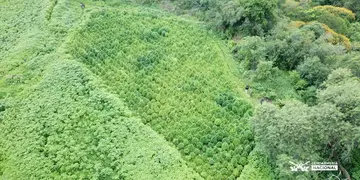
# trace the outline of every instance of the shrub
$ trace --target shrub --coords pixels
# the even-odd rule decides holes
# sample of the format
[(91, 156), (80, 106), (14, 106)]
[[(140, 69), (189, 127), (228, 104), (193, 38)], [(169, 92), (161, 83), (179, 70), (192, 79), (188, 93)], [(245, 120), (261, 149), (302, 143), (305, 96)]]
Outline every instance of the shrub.
[(313, 9), (318, 10), (325, 10), (340, 17), (347, 19), (349, 21), (354, 21), (355, 19), (355, 14), (350, 10), (345, 8), (328, 5), (324, 5), (326, 6), (317, 6), (313, 7)]
[(233, 51), (235, 54), (235, 58), (244, 62), (247, 69), (255, 70), (257, 67), (258, 62), (261, 60), (265, 60), (266, 54), (265, 43), (263, 39), (259, 37), (244, 37), (239, 43), (239, 45), (234, 48)]
[(297, 70), (299, 73), (301, 78), (303, 78), (310, 84), (308, 85), (313, 85), (318, 86), (328, 78), (326, 77), (330, 74), (330, 70), (327, 66), (320, 62), (320, 59), (317, 57), (313, 57), (311, 58), (307, 58), (297, 69)]
[(271, 77), (272, 76), (273, 76), (274, 71), (273, 66), (273, 62), (269, 61), (260, 61), (255, 72), (254, 80), (257, 81), (261, 81)]

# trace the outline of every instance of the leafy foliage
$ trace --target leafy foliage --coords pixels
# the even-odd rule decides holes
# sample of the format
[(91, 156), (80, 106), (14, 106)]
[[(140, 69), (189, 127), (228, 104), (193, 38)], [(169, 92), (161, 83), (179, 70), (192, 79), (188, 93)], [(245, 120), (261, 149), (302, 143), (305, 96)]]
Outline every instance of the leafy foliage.
[[(68, 52), (76, 59), (83, 63), (95, 74), (99, 76), (108, 87), (110, 91), (115, 93), (126, 102), (130, 109), (140, 116), (143, 121), (165, 137), (168, 141), (173, 142), (183, 156), (197, 172), (206, 178), (222, 179), (234, 176), (238, 176), (240, 172), (232, 174), (238, 165), (247, 165), (247, 157), (254, 146), (252, 142), (253, 136), (246, 121), (252, 113), (250, 104), (241, 98), (237, 82), (233, 78), (228, 66), (224, 60), (224, 55), (219, 42), (214, 42), (213, 35), (184, 21), (165, 14), (154, 14), (150, 12), (137, 12), (128, 7), (122, 11), (108, 10), (104, 13), (96, 12), (91, 15), (91, 20), (76, 34), (74, 39), (69, 43)], [(236, 150), (242, 146), (247, 146), (243, 150), (239, 150), (240, 159), (236, 158), (232, 160)], [(165, 37), (158, 33), (160, 29), (168, 29)], [(151, 40), (144, 38), (144, 34), (151, 34)]]
[(336, 15), (344, 18), (348, 20), (348, 21), (352, 21), (355, 20), (355, 14), (350, 10), (345, 8), (332, 6), (328, 5), (324, 6), (318, 6), (312, 7), (316, 10), (323, 10), (327, 11)]
[[(289, 98), (301, 99), (299, 96), (304, 96), (302, 99), (307, 99), (309, 103), (314, 104), (314, 100), (313, 95), (309, 94), (312, 91), (305, 91), (310, 86), (319, 86), (326, 78), (329, 73), (338, 63), (339, 56), (343, 56), (346, 52), (342, 46), (338, 45), (328, 44), (332, 37), (328, 37), (327, 31), (321, 23), (300, 23), (284, 21), (285, 22), (279, 22), (277, 27), (272, 30), (272, 35), (265, 38), (255, 37), (248, 37), (244, 38), (234, 46), (233, 51), (235, 58), (248, 70), (244, 73), (247, 78), (251, 79), (255, 92), (262, 96), (271, 97), (276, 99)], [(288, 76), (292, 73), (283, 72), (280, 70), (296, 70), (299, 75), (299, 79), (295, 76)]]
[(313, 57), (315, 58), (310, 58), (305, 60), (302, 64), (298, 66), (298, 71), (300, 72), (300, 76), (306, 80), (310, 84), (308, 85), (313, 85), (318, 86), (324, 81), (325, 81), (327, 77), (330, 72), (330, 69), (320, 62), (320, 59), (317, 57)]
[(0, 125), (1, 130), (0, 135), (1, 142), (0, 151), (3, 155), (0, 163), (2, 178), (9, 179), (35, 178), (40, 179), (79, 179), (84, 178), (107, 179), (141, 178), (150, 179), (158, 178), (162, 179), (171, 177), (176, 178), (180, 177), (186, 179), (192, 178), (201, 179), (198, 175), (185, 165), (178, 153), (167, 145), (165, 141), (149, 128), (143, 125), (139, 120), (131, 118), (129, 112), (117, 98), (104, 92), (96, 86), (89, 74), (73, 62), (63, 62), (59, 64), (54, 64), (51, 68), (51, 73), (44, 78), (37, 86), (28, 90), (21, 99), (17, 99), (11, 106), (6, 109), (4, 117)]
[(229, 37), (240, 32), (250, 35), (263, 35), (269, 31), (273, 27), (277, 20), (276, 14), (277, 0), (226, 0), (222, 1), (210, 0), (195, 0), (197, 1), (189, 0), (174, 1), (179, 4), (179, 7), (185, 9), (192, 9), (201, 10), (202, 16), (205, 20), (209, 21), (219, 28), (228, 33)]
[[(331, 174), (314, 172), (299, 174), (290, 173), (289, 161), (297, 162), (301, 160), (322, 161), (337, 161), (344, 176), (356, 179), (359, 175), (359, 141), (360, 137), (359, 60), (360, 41), (358, 19), (360, 3), (356, 0), (220, 0), (95, 0), (85, 1), (86, 8), (80, 8), (79, 1), (61, 0), (39, 1), (2, 0), (0, 6), (0, 179), (226, 179), (328, 179)], [(230, 45), (236, 62), (232, 59), (223, 42)], [(245, 86), (242, 81), (249, 85), (251, 93), (247, 96), (243, 91)], [(176, 17), (157, 8), (162, 8), (184, 16)], [(266, 103), (258, 104), (258, 98), (265, 99)], [(226, 39), (222, 42), (213, 32)], [(253, 122), (254, 129), (250, 128), (249, 122)], [(195, 17), (205, 21), (198, 22)]]
[(255, 149), (250, 153), (249, 158), (249, 164), (247, 164), (244, 168), (243, 173), (241, 173), (241, 176), (237, 179), (240, 180), (255, 180), (260, 179), (267, 180), (274, 179), (274, 175), (273, 174), (270, 166), (268, 165), (271, 164), (271, 163), (268, 156), (264, 153), (264, 149), (260, 149), (259, 147), (261, 146), (257, 145)]
[[(356, 17), (359, 17), (360, 11), (360, 5), (359, 1), (353, 0), (313, 0), (314, 3), (317, 3), (321, 5), (329, 5), (342, 6), (351, 10), (355, 13), (356, 13)], [(359, 20), (358, 18), (357, 20)]]
[(351, 22), (354, 22), (355, 18), (355, 14), (350, 10), (345, 8), (332, 6), (316, 6), (311, 8), (309, 7), (304, 7), (297, 5), (296, 6), (286, 10), (285, 11), (288, 16), (294, 20), (299, 20), (303, 21), (308, 22), (316, 21), (324, 24), (335, 30), (336, 32), (341, 34), (350, 35), (350, 32)]
[(304, 61), (306, 57), (318, 56), (322, 62), (330, 61), (332, 57), (337, 54), (344, 54), (344, 51), (338, 46), (334, 45), (330, 45), (326, 42), (327, 38), (326, 29), (323, 28), (321, 24), (315, 23), (304, 25), (299, 28), (289, 26), (289, 22), (282, 22), (273, 31), (273, 36), (270, 36), (264, 41), (255, 37), (245, 38), (234, 48), (235, 56), (239, 58), (239, 60), (245, 60), (248, 69), (255, 69), (259, 60), (264, 60), (273, 61), (275, 67), (284, 70), (293, 70)]
[[(270, 157), (278, 161), (276, 164), (279, 168), (279, 175), (284, 179), (293, 179), (294, 175), (286, 172), (288, 167), (281, 165), (284, 162), (295, 159), (305, 159), (315, 161), (324, 160), (328, 158), (338, 162), (340, 164), (349, 163), (351, 158), (351, 153), (356, 146), (353, 142), (357, 142), (360, 136), (357, 132), (359, 128), (359, 116), (358, 109), (360, 101), (358, 97), (360, 93), (358, 91), (360, 84), (358, 79), (353, 78), (350, 71), (343, 69), (338, 69), (330, 74), (325, 84), (326, 88), (318, 93), (319, 104), (315, 106), (310, 107), (300, 102), (288, 102), (280, 109), (272, 105), (268, 104), (260, 108), (253, 120), (254, 120), (255, 131), (258, 139), (270, 153)], [(316, 174), (309, 173), (310, 176), (316, 176)]]

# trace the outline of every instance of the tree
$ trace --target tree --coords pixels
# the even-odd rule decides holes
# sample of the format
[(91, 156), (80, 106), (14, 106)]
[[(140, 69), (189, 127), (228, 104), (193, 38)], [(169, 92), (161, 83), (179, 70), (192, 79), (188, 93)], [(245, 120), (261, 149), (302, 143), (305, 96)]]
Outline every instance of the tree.
[(277, 161), (277, 166), (283, 171), (289, 171), (283, 168), (278, 158), (283, 157), (287, 157), (291, 159), (304, 159), (312, 161), (326, 160), (329, 159), (338, 162), (341, 172), (348, 178), (350, 176), (344, 164), (350, 163), (352, 152), (356, 147), (360, 139), (360, 80), (352, 76), (350, 70), (343, 69), (339, 69), (332, 72), (324, 84), (324, 89), (319, 91), (317, 95), (318, 103), (316, 106), (310, 107), (300, 102), (295, 101), (287, 102), (281, 109), (270, 104), (266, 104), (261, 107), (253, 119), (257, 141), (260, 141), (270, 153), (270, 157)]
[(273, 67), (273, 62), (271, 61), (260, 61), (258, 65), (257, 70), (255, 72), (255, 77), (254, 75), (255, 80), (259, 81), (264, 80), (271, 77), (274, 72), (275, 74), (275, 71)]
[(314, 0), (312, 1), (316, 4), (323, 5), (327, 5), (342, 6), (351, 10), (355, 13), (356, 13), (356, 17), (359, 17), (360, 13), (360, 2), (357, 0)]
[(241, 4), (244, 4), (245, 11), (244, 18), (249, 20), (249, 24), (244, 27), (248, 29), (249, 29), (251, 35), (261, 35), (265, 33), (263, 32), (268, 32), (274, 25), (276, 21), (276, 13), (278, 0), (240, 0)]
[(330, 72), (330, 70), (327, 66), (322, 63), (318, 57), (314, 57), (310, 58), (307, 58), (302, 64), (298, 66), (297, 70), (299, 71), (301, 78), (303, 78), (307, 81), (309, 85), (313, 85), (318, 86), (324, 81), (325, 81), (327, 77)]
[(234, 30), (235, 27), (236, 29), (236, 24), (240, 24), (239, 23), (243, 17), (244, 13), (244, 9), (239, 2), (240, 1), (221, 1), (217, 2), (217, 7), (216, 9), (218, 10), (217, 15), (217, 25), (223, 28), (223, 30)]
[(274, 61), (274, 66), (278, 68), (284, 70), (294, 70), (298, 65), (304, 61), (304, 58), (308, 56), (311, 49), (317, 36), (318, 32), (315, 33), (312, 28), (289, 29), (289, 23), (283, 22), (273, 30), (273, 36), (268, 38), (267, 39), (266, 48), (269, 52), (267, 56), (269, 60)]
[(315, 105), (317, 100), (316, 94), (317, 88), (315, 86), (312, 86), (308, 87), (304, 90), (300, 90), (299, 93), (301, 95), (302, 99), (302, 101), (311, 106)]
[(346, 56), (341, 56), (337, 62), (336, 66), (339, 67), (346, 68), (350, 69), (353, 74), (358, 77), (360, 77), (360, 53), (356, 52), (352, 52), (345, 55)]
[(339, 108), (340, 112), (344, 113), (345, 117), (344, 118), (345, 121), (357, 126), (360, 126), (360, 82), (358, 78), (354, 77), (350, 70), (341, 68), (334, 71), (330, 74), (328, 79), (325, 84), (326, 89), (320, 91), (318, 95), (320, 103), (331, 103), (335, 105)]
[(249, 163), (245, 166), (244, 167), (240, 165), (237, 169), (241, 172), (240, 176), (237, 180), (255, 180), (260, 179), (265, 180), (276, 179), (273, 175), (273, 171), (270, 165), (269, 159), (267, 155), (264, 150), (264, 149), (259, 148), (261, 147), (257, 145), (255, 149), (251, 152), (248, 158)]
[(227, 31), (230, 35), (234, 35), (240, 31), (244, 34), (253, 35), (257, 35), (261, 36), (268, 31), (273, 27), (277, 20), (276, 14), (277, 6), (277, 0), (227, 0), (221, 1), (205, 0), (200, 3), (206, 6), (206, 15), (207, 15), (206, 19), (213, 21), (215, 20), (216, 25), (224, 31)]
[(349, 36), (352, 41), (360, 41), (360, 23), (358, 22), (354, 23), (352, 23), (350, 29), (349, 28), (350, 33)]
[(266, 54), (265, 42), (264, 42), (263, 38), (255, 36), (256, 37), (246, 37), (242, 39), (238, 46), (234, 46), (233, 53), (235, 53), (235, 58), (244, 61), (245, 65), (247, 69), (255, 70), (257, 67), (258, 62), (261, 60), (265, 60)]

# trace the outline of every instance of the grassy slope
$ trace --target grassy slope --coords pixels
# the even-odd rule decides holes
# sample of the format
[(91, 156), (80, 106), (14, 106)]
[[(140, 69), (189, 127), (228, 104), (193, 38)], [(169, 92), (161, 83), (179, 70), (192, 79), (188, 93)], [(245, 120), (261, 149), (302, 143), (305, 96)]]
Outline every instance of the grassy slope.
[[(0, 101), (0, 179), (78, 179), (84, 177), (99, 179), (104, 178), (125, 179), (200, 179), (200, 176), (187, 166), (177, 151), (169, 145), (166, 141), (150, 128), (137, 119), (134, 119), (118, 98), (105, 92), (98, 84), (96, 78), (79, 64), (69, 59), (67, 55), (63, 53), (63, 43), (71, 32), (71, 28), (78, 24), (77, 19), (84, 20), (86, 16), (80, 17), (82, 11), (74, 9), (79, 4), (64, 0), (59, 2), (52, 8), (49, 2), (39, 2), (3, 1), (0, 7), (5, 7), (1, 11), (1, 22), (8, 25), (6, 32), (2, 34), (2, 38), (6, 38), (6, 43), (2, 45), (1, 57), (0, 61), (3, 74), (0, 83), (0, 90), (2, 94)], [(50, 20), (45, 21), (48, 8), (53, 10)], [(11, 14), (18, 11), (23, 12), (21, 18)], [(20, 78), (7, 78), (10, 74)], [(11, 11), (7, 11), (6, 7), (11, 7)]]
[(133, 119), (120, 100), (96, 87), (97, 82), (79, 65), (71, 61), (62, 61), (61, 65), (57, 63), (51, 65), (51, 73), (45, 75), (43, 80), (37, 85), (22, 94), (23, 98), (18, 98), (13, 102), (8, 104), (1, 126), (1, 136), (3, 162), (1, 163), (2, 179), (21, 179), (25, 177), (30, 177), (34, 179), (78, 179), (82, 177), (101, 179), (119, 179), (123, 178), (130, 179), (171, 179), (175, 178), (188, 179), (195, 178), (200, 179), (200, 177), (185, 165), (178, 152), (173, 148), (169, 146), (167, 142), (151, 129), (143, 124), (138, 119)]
[[(1, 51), (0, 67), (4, 74), (0, 80), (0, 102), (8, 107), (0, 115), (1, 129), (19, 129), (15, 131), (5, 131), (0, 134), (0, 173), (7, 179), (15, 179), (26, 176), (41, 177), (73, 178), (87, 176), (121, 178), (119, 174), (127, 179), (188, 179), (192, 177), (199, 178), (197, 173), (208, 179), (237, 178), (246, 164), (245, 171), (252, 173), (257, 170), (247, 158), (254, 145), (247, 119), (251, 114), (250, 102), (244, 99), (243, 85), (234, 75), (232, 60), (227, 51), (214, 35), (208, 33), (194, 21), (173, 16), (157, 10), (125, 6), (110, 8), (101, 2), (93, 3), (86, 3), (86, 9), (81, 11), (78, 3), (65, 0), (59, 0), (55, 6), (48, 2), (26, 4), (18, 1), (3, 1), (3, 3), (24, 12), (22, 17), (16, 17), (11, 11), (3, 10), (4, 23), (8, 23), (11, 30), (0, 37), (12, 39), (3, 46), (6, 51)], [(118, 98), (122, 99), (141, 120), (173, 143), (192, 169), (187, 167), (177, 152), (147, 126), (123, 113), (126, 109)], [(71, 59), (75, 59), (84, 64), (93, 73), (90, 73)], [(21, 135), (18, 143), (11, 140), (17, 133)], [(26, 130), (29, 127), (37, 127), (43, 131)], [(95, 160), (93, 153), (99, 153), (101, 160)], [(100, 78), (105, 87), (101, 88), (96, 78)], [(22, 78), (5, 78), (9, 75), (17, 75)], [(10, 23), (27, 22), (16, 27)], [(95, 149), (84, 145), (95, 143)], [(84, 157), (88, 158), (84, 163), (77, 162)], [(77, 148), (86, 153), (80, 156)], [(28, 156), (32, 156), (36, 161), (29, 161)], [(113, 94), (104, 93), (104, 88)], [(162, 31), (166, 32), (165, 37), (161, 36)], [(64, 154), (63, 158), (54, 154)], [(100, 144), (99, 139), (106, 139)], [(25, 164), (30, 165), (20, 170)], [(74, 112), (72, 117), (69, 112)], [(112, 117), (105, 121), (108, 116)]]
[(204, 177), (212, 179), (236, 178), (247, 163), (247, 157), (253, 147), (252, 136), (248, 123), (248, 118), (251, 114), (250, 105), (243, 97), (243, 84), (239, 83), (231, 72), (225, 59), (223, 51), (215, 36), (189, 22), (173, 16), (148, 9), (129, 7), (124, 5), (119, 8), (106, 7), (91, 15), (91, 21), (80, 30), (69, 45), (69, 52), (78, 60), (83, 63), (107, 85), (110, 91), (123, 98), (129, 107), (140, 116), (144, 123), (148, 123), (153, 129), (165, 136), (167, 140), (173, 142), (193, 168)]

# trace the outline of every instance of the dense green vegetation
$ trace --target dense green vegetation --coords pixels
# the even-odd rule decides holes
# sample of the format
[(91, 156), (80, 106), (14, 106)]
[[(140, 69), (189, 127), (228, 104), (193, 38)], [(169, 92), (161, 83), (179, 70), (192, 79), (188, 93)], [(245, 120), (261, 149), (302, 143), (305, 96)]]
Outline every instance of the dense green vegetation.
[(224, 59), (229, 58), (223, 54), (223, 48), (220, 41), (214, 41), (214, 36), (184, 20), (178, 19), (165, 14), (155, 14), (137, 11), (132, 8), (124, 8), (120, 11), (111, 9), (101, 12), (92, 14), (91, 19), (75, 36), (69, 46), (69, 51), (76, 59), (85, 64), (92, 72), (100, 77), (110, 90), (125, 100), (130, 109), (137, 113), (139, 117), (176, 146), (189, 162), (191, 166), (204, 177), (219, 179), (229, 177), (236, 178), (247, 163), (247, 157), (253, 147), (253, 137), (248, 124), (248, 119), (251, 114), (249, 103), (240, 98), (240, 89)]
[[(20, 57), (9, 50), (3, 51), (5, 58), (0, 62), (7, 64), (19, 62), (13, 69), (3, 69), (6, 75), (15, 74), (2, 82), (2, 96), (1, 143), (1, 175), (7, 179), (20, 179), (26, 177), (45, 179), (49, 178), (62, 179), (94, 178), (99, 179), (159, 179), (179, 178), (183, 179), (200, 178), (220, 179), (228, 177), (237, 178), (247, 163), (247, 157), (254, 146), (248, 119), (252, 115), (250, 103), (241, 98), (244, 84), (238, 82), (230, 63), (231, 58), (221, 41), (217, 40), (215, 35), (207, 32), (194, 21), (190, 21), (154, 10), (138, 8), (122, 4), (122, 8), (97, 8), (101, 3), (88, 6), (84, 12), (75, 8), (75, 4), (65, 0), (42, 4), (46, 9), (35, 25), (42, 39), (28, 45), (32, 37), (26, 37), (27, 33), (15, 30), (22, 38), (16, 39), (30, 48), (18, 47), (25, 54)], [(171, 147), (148, 127), (131, 117), (138, 117), (176, 146), (182, 156)], [(84, 64), (93, 73), (88, 73), (75, 60)], [(15, 40), (6, 44), (5, 48), (17, 45)], [(38, 12), (35, 7), (29, 7), (29, 14)], [(19, 27), (24, 29), (32, 27), (30, 23)], [(13, 23), (14, 19), (6, 19), (6, 23)], [(198, 44), (200, 49), (193, 49), (193, 44)], [(123, 110), (126, 103), (130, 110)], [(114, 94), (110, 95), (102, 91), (106, 90)], [(93, 80), (92, 75), (102, 80)], [(98, 84), (105, 84), (100, 90)], [(38, 47), (45, 49), (39, 53)], [(125, 105), (120, 102), (119, 98), (124, 100)]]
[[(10, 28), (3, 34), (5, 38), (1, 53), (2, 72), (0, 108), (0, 171), (1, 179), (126, 179), (166, 179), (170, 178), (193, 179), (201, 179), (200, 175), (188, 167), (177, 151), (153, 130), (131, 115), (131, 113), (118, 98), (104, 91), (90, 73), (74, 61), (67, 60), (61, 45), (70, 34), (67, 29), (74, 26), (81, 11), (74, 8), (75, 4), (68, 1), (59, 1), (57, 6), (53, 7), (52, 18), (48, 21), (44, 21), (46, 8), (52, 4), (45, 2), (35, 2), (23, 3), (19, 1), (17, 6), (12, 6), (24, 11), (24, 16), (5, 19)], [(68, 9), (67, 13), (60, 13), (64, 9)], [(12, 27), (12, 23), (21, 23)], [(26, 22), (33, 19), (32, 23)]]
[[(359, 21), (360, 3), (356, 0), (176, 0), (85, 0), (85, 9), (80, 8), (80, 1), (60, 0), (37, 1), (1, 0), (0, 5), (0, 179), (236, 179), (240, 180), (295, 179), (330, 179), (336, 177), (342, 179), (360, 179), (360, 25)], [(290, 172), (290, 162), (316, 161), (335, 162), (339, 164), (339, 172)], [(250, 85), (250, 92), (244, 92), (245, 84)]]
[(36, 179), (80, 179), (84, 178), (91, 179), (155, 179), (178, 178), (184, 179), (201, 178), (194, 171), (187, 167), (176, 150), (168, 145), (166, 141), (151, 129), (143, 124), (137, 119), (133, 119), (122, 103), (115, 97), (102, 91), (93, 84), (96, 84), (84, 70), (73, 62), (64, 61), (60, 64), (54, 63), (50, 71), (38, 85), (23, 94), (25, 98), (2, 104), (6, 110), (3, 115), (1, 127), (1, 173), (3, 179), (22, 179), (27, 176)]
[[(299, 102), (287, 102), (280, 110), (273, 105), (262, 106), (254, 118), (255, 129), (258, 137), (271, 152), (270, 156), (274, 159), (278, 159), (279, 164), (285, 164), (289, 161), (296, 161), (295, 157), (320, 162), (328, 159), (333, 159), (341, 165), (351, 163), (352, 151), (358, 146), (353, 143), (360, 137), (359, 130), (359, 114), (357, 102), (359, 101), (360, 95), (359, 89), (360, 81), (356, 78), (352, 77), (351, 72), (344, 69), (338, 69), (331, 74), (325, 84), (326, 88), (318, 92), (317, 96), (318, 100), (318, 104), (310, 107), (303, 103)], [(282, 179), (294, 179), (295, 174), (289, 174), (280, 169), (279, 176)], [(314, 179), (319, 178), (317, 173), (310, 173), (308, 179)], [(352, 89), (352, 91), (346, 91), (346, 89)], [(296, 156), (289, 156), (291, 154)]]

